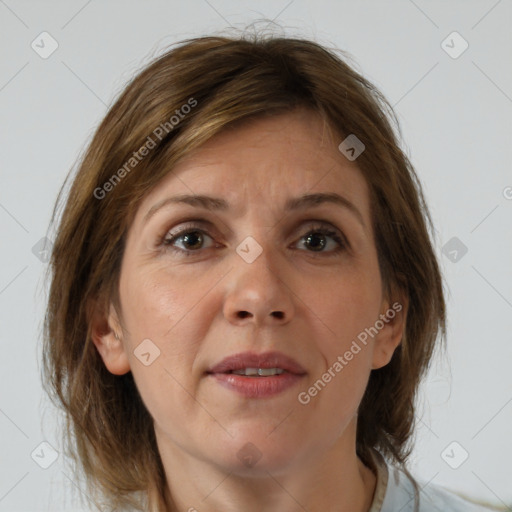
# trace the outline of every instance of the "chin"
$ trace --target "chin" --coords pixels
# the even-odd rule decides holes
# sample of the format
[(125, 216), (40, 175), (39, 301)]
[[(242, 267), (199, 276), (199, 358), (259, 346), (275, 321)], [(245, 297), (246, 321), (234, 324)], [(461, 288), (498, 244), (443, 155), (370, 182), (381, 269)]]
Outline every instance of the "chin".
[(237, 429), (235, 435), (224, 443), (218, 443), (218, 456), (214, 460), (223, 466), (224, 470), (243, 476), (268, 476), (268, 473), (277, 474), (285, 471), (296, 462), (299, 454), (296, 447), (304, 447), (304, 440), (295, 439), (284, 431), (278, 432), (274, 425), (269, 429), (258, 428)]

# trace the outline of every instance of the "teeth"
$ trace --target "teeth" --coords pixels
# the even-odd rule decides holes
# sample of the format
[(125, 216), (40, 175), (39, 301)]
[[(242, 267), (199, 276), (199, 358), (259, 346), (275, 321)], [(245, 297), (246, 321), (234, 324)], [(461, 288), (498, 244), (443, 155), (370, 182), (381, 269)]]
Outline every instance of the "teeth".
[(244, 368), (246, 369), (235, 370), (231, 372), (234, 374), (248, 376), (270, 376), (282, 374), (284, 370), (280, 368), (264, 368), (266, 369), (258, 368)]

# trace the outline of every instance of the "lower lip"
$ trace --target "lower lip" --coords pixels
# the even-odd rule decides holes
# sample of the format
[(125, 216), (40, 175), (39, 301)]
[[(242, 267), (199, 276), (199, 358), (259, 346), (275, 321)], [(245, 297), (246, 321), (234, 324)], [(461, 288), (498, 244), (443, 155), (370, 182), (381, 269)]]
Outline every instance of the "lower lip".
[(218, 383), (240, 394), (249, 398), (264, 398), (276, 395), (295, 385), (301, 380), (304, 375), (299, 375), (285, 372), (279, 375), (263, 377), (252, 377), (233, 374), (219, 373), (209, 374), (216, 379)]

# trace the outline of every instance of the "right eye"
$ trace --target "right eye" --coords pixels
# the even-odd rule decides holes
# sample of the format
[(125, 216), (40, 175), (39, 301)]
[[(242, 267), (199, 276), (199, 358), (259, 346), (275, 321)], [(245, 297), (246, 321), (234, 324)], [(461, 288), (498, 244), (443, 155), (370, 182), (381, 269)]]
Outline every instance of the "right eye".
[[(185, 256), (190, 256), (192, 253), (197, 252), (201, 249), (212, 247), (212, 243), (205, 247), (205, 240), (210, 239), (213, 243), (213, 239), (203, 230), (193, 225), (188, 225), (173, 233), (171, 233), (163, 239), (163, 244), (167, 248), (177, 253), (180, 253)], [(181, 244), (181, 247), (177, 246), (177, 244)]]

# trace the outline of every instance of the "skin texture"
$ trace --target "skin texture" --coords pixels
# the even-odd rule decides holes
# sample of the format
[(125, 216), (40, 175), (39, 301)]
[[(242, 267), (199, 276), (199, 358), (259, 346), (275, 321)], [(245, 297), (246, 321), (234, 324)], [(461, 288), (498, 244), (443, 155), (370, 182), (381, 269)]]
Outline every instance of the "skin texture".
[[(400, 297), (401, 309), (307, 405), (299, 403), (297, 395), (306, 390), (348, 350), (358, 334), (374, 324), (397, 298), (384, 298), (371, 222), (368, 187), (355, 162), (349, 162), (336, 148), (341, 140), (330, 140), (319, 115), (305, 108), (274, 117), (254, 120), (219, 134), (177, 165), (144, 199), (129, 230), (120, 276), (120, 312), (112, 305), (108, 314), (96, 313), (93, 320), (93, 340), (107, 368), (118, 376), (131, 370), (146, 407), (154, 420), (156, 436), (175, 510), (226, 511), (301, 510), (368, 511), (376, 485), (376, 477), (355, 455), (357, 413), (371, 370), (387, 365), (404, 332), (405, 301)], [(227, 356), (248, 350), (259, 353), (274, 349), (294, 358), (308, 372), (295, 387), (265, 399), (247, 398), (221, 386), (204, 371)], [(283, 211), (286, 199), (316, 192), (337, 193), (349, 200), (360, 212), (362, 219), (347, 209), (328, 202), (300, 211)], [(226, 199), (230, 210), (214, 212), (188, 205), (168, 204), (143, 221), (152, 206), (171, 196), (195, 193)], [(203, 229), (203, 236), (174, 240), (174, 248), (191, 253), (175, 252), (160, 242), (194, 219), (205, 219), (212, 224), (194, 224), (190, 231)], [(146, 367), (132, 353), (144, 339), (150, 339), (160, 349), (160, 357)], [(246, 263), (235, 250), (248, 235), (256, 239), (263, 251), (253, 263)], [(327, 228), (341, 233), (349, 243), (334, 252), (339, 245), (331, 236), (320, 234), (309, 244), (306, 236), (323, 225), (320, 221), (328, 222)], [(262, 456), (253, 467), (246, 467), (236, 454), (250, 441)], [(319, 240), (327, 243), (321, 252), (314, 250)]]

